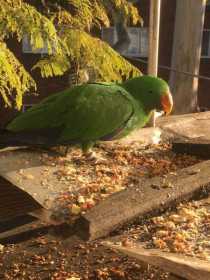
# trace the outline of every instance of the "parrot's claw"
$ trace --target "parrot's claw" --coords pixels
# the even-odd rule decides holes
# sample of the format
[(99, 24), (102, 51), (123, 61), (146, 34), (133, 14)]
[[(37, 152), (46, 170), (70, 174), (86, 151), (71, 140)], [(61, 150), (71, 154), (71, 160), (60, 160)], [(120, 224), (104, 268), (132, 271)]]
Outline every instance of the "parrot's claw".
[(68, 154), (70, 147), (68, 146), (60, 146), (58, 150), (57, 151), (58, 155), (61, 157), (67, 157), (68, 155)]
[(69, 146), (66, 146), (65, 149), (64, 153), (65, 157), (67, 157), (69, 150)]
[(87, 160), (90, 161), (95, 164), (102, 164), (106, 162), (106, 159), (102, 157), (101, 157), (94, 152), (92, 151), (90, 151), (84, 154)]

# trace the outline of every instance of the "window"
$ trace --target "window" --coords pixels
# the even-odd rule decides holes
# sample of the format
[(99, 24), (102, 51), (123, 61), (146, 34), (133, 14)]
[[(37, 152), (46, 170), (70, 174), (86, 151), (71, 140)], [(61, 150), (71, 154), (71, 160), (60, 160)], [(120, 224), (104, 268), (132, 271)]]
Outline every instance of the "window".
[(23, 36), (22, 43), (22, 52), (25, 53), (42, 54), (48, 54), (48, 51), (47, 44), (46, 42), (43, 48), (38, 48), (34, 50), (32, 47), (31, 43), (30, 42), (29, 36), (27, 34)]
[(206, 3), (206, 11), (209, 12), (210, 10), (210, 0), (207, 0)]
[(210, 58), (210, 29), (204, 29), (203, 34), (202, 43), (201, 58)]
[[(148, 55), (148, 28), (143, 28), (129, 27), (128, 30), (129, 35), (131, 42), (129, 46), (126, 51), (122, 52), (123, 56), (140, 57), (147, 57)], [(114, 27), (110, 27), (108, 28), (103, 28), (102, 31), (102, 40), (106, 41), (108, 43), (112, 46), (117, 42), (117, 36), (116, 31)]]

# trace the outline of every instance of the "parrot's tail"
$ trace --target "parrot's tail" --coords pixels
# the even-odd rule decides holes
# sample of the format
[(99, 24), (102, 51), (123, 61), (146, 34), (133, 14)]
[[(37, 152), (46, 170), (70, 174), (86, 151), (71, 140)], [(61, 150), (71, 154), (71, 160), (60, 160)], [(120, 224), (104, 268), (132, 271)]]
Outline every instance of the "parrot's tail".
[(23, 141), (24, 143), (23, 139), (21, 139), (19, 135), (15, 133), (9, 131), (5, 129), (0, 129), (0, 149), (6, 148), (9, 147), (20, 146), (24, 146)]
[(7, 147), (32, 146), (41, 146), (47, 143), (46, 138), (46, 137), (30, 133), (22, 132), (12, 132), (5, 129), (0, 129), (0, 149), (7, 148)]

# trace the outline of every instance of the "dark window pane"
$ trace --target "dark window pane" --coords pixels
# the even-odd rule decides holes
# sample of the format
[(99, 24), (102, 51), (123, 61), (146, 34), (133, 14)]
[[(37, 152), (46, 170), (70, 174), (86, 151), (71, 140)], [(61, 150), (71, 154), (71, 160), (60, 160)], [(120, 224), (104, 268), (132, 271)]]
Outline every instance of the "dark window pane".
[(209, 51), (208, 52), (209, 46), (209, 37), (210, 31), (208, 31), (204, 30), (203, 33), (202, 47), (201, 56), (207, 56), (210, 54), (208, 53)]

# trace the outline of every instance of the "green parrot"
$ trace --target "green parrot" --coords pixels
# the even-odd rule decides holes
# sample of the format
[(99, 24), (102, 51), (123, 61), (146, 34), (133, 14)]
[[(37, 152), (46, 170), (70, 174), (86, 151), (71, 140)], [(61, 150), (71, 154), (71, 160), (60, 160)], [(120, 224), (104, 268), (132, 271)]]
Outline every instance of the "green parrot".
[(148, 121), (153, 110), (164, 111), (167, 115), (171, 112), (173, 105), (172, 97), (167, 83), (162, 79), (146, 75), (133, 78), (121, 83), (89, 83), (76, 86), (73, 88), (51, 95), (21, 114), (14, 118), (0, 134), (0, 147), (13, 146), (43, 146), (48, 147), (62, 145), (66, 146), (79, 144), (85, 153), (98, 141), (104, 141), (118, 139), (127, 135), (133, 130), (144, 126)]

